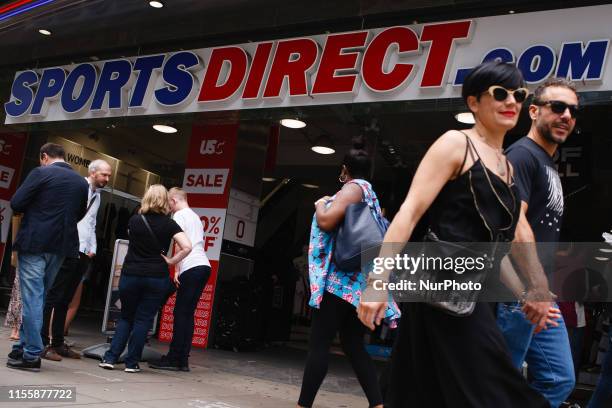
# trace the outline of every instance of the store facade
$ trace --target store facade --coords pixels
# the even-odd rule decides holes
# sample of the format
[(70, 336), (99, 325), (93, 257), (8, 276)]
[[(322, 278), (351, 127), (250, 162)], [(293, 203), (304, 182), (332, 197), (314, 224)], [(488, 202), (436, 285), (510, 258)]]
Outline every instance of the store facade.
[[(455, 120), (455, 115), (466, 110), (459, 96), (462, 82), (468, 70), (486, 59), (499, 59), (518, 64), (531, 89), (553, 76), (574, 79), (586, 109), (578, 124), (580, 130), (560, 152), (557, 160), (567, 198), (566, 238), (596, 240), (597, 234), (612, 228), (611, 210), (612, 140), (607, 134), (606, 119), (612, 112), (612, 68), (610, 55), (612, 4), (560, 9), (325, 33), (185, 50), (175, 47), (169, 52), (16, 70), (10, 85), (10, 94), (4, 104), (4, 134), (28, 135), (24, 173), (35, 165), (35, 151), (44, 141), (58, 141), (68, 148), (71, 163), (83, 174), (87, 161), (100, 157), (112, 163), (115, 175), (99, 218), (99, 238), (110, 252), (115, 238), (124, 237), (123, 221), (133, 210), (148, 184), (183, 185), (203, 222), (209, 256), (214, 261), (215, 279), (228, 283), (218, 292), (212, 279), (198, 309), (195, 345), (205, 346), (212, 330), (220, 340), (232, 321), (248, 321), (267, 340), (287, 339), (291, 328), (275, 334), (267, 317), (244, 315), (224, 303), (237, 293), (250, 292), (261, 313), (289, 328), (296, 318), (309, 318), (304, 303), (308, 288), (299, 297), (296, 282), (303, 278), (303, 271), (286, 272), (307, 238), (313, 199), (335, 192), (337, 167), (353, 136), (361, 134), (367, 138), (375, 161), (373, 180), (391, 217), (402, 199), (417, 163), (429, 144), (446, 129), (468, 126)], [(335, 154), (324, 157), (311, 152), (310, 147), (323, 137), (331, 138)], [(279, 126), (280, 119), (298, 119), (307, 125), (300, 131)], [(160, 325), (160, 338), (169, 339), (170, 314), (167, 308)], [(522, 136), (528, 127), (525, 113), (509, 140)], [(177, 132), (165, 136), (151, 129), (154, 124), (176, 128)], [(246, 276), (260, 282), (256, 291), (240, 282)], [(3, 219), (3, 243), (8, 241), (8, 226), (10, 216)], [(105, 263), (100, 262), (100, 287), (104, 287)], [(0, 200), (5, 212), (10, 192)], [(581, 210), (587, 204), (593, 210), (587, 215)], [(14, 191), (18, 179), (7, 182)], [(283, 252), (283, 259), (271, 259)]]

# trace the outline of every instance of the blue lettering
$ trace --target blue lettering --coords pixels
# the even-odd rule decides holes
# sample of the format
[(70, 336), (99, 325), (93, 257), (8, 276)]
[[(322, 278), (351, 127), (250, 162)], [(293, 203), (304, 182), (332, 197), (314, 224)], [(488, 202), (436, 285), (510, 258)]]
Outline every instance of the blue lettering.
[(92, 103), (91, 110), (101, 110), (108, 93), (108, 107), (111, 109), (119, 109), (123, 107), (122, 88), (129, 82), (132, 71), (132, 66), (129, 60), (115, 60), (104, 63), (96, 91)]
[(534, 45), (525, 50), (518, 60), (517, 66), (523, 74), (526, 83), (538, 83), (549, 77), (553, 71), (555, 66), (556, 58), (554, 51), (546, 45)]
[[(61, 97), (62, 109), (68, 113), (74, 113), (83, 109), (91, 97), (95, 88), (96, 80), (96, 68), (91, 64), (82, 64), (75, 67), (66, 79)], [(80, 94), (75, 97), (76, 86), (80, 82), (82, 77), (82, 85), (79, 90)]]
[(513, 55), (512, 51), (506, 48), (498, 48), (490, 51), (486, 54), (482, 61), (483, 62), (495, 60), (510, 63), (515, 61), (514, 53)]
[(585, 80), (593, 81), (602, 79), (604, 65), (610, 40), (598, 40), (596, 41), (589, 41), (585, 49), (583, 42), (565, 43), (562, 46), (556, 74), (557, 77), (569, 78), (576, 81)]
[(4, 104), (5, 111), (8, 116), (17, 117), (24, 115), (29, 109), (34, 97), (34, 93), (31, 87), (38, 83), (39, 79), (37, 74), (33, 71), (24, 71), (17, 75), (12, 85), (11, 92), (14, 99), (11, 101)]
[(194, 84), (194, 77), (187, 69), (199, 65), (199, 59), (196, 54), (189, 52), (179, 52), (170, 57), (165, 64), (162, 72), (163, 78), (167, 86), (156, 90), (155, 95), (156, 100), (161, 104), (167, 106), (173, 106), (178, 105), (185, 101), (192, 93), (192, 89)]
[(55, 99), (63, 87), (66, 76), (64, 69), (60, 68), (48, 68), (43, 71), (40, 81), (40, 84), (34, 100), (30, 114), (33, 115), (46, 115), (46, 111), (48, 106), (46, 99)]
[(155, 56), (141, 57), (137, 59), (134, 65), (134, 71), (139, 71), (138, 78), (134, 86), (131, 98), (129, 103), (129, 107), (142, 107), (143, 103), (153, 71), (161, 67), (165, 57), (164, 55), (153, 55)]

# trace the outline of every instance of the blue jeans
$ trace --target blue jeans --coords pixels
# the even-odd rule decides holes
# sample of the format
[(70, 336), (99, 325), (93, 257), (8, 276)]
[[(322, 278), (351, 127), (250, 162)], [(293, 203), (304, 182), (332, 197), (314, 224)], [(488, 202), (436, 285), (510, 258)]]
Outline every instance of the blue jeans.
[(528, 321), (519, 303), (499, 303), (498, 308), (497, 323), (507, 343), (514, 365), (520, 370), (525, 360), (528, 364), (530, 385), (544, 396), (550, 403), (553, 408), (559, 407), (571, 393), (575, 385), (575, 376), (571, 350), (567, 331), (562, 316), (558, 321), (559, 327), (550, 327), (535, 335), (535, 325)]
[(140, 360), (148, 332), (152, 326), (155, 315), (158, 310), (171, 283), (168, 277), (161, 278), (126, 275), (122, 275), (119, 284), (119, 289), (121, 305), (121, 315), (112, 340), (110, 349), (104, 354), (104, 360), (111, 363), (117, 362), (127, 343), (128, 351), (124, 360), (126, 367), (132, 368), (136, 366)]
[(22, 309), (22, 323), (20, 329), (20, 343), (13, 345), (13, 350), (22, 351), (24, 360), (34, 360), (38, 359), (43, 350), (43, 342), (41, 336), (41, 330), (43, 323), (43, 312), (47, 290), (51, 287), (64, 259), (63, 255), (48, 253), (36, 254), (19, 252), (18, 257), (18, 271), (20, 282)]
[(603, 362), (601, 374), (594, 393), (587, 407), (588, 408), (604, 408), (612, 406), (612, 325), (609, 332), (610, 340), (609, 347)]

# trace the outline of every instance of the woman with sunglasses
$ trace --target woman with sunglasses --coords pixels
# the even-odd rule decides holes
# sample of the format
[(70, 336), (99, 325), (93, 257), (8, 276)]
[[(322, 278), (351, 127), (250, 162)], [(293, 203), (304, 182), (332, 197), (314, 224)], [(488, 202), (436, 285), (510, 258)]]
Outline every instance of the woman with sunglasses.
[[(502, 151), (505, 134), (516, 125), (522, 105), (528, 94), (521, 73), (514, 65), (498, 62), (488, 62), (475, 67), (465, 79), (461, 95), (475, 118), (475, 126), (465, 132), (453, 130), (446, 132), (431, 146), (420, 163), (405, 201), (388, 229), (384, 242), (402, 245), (409, 240), (416, 225), (425, 212), (429, 210), (429, 231), (442, 241), (465, 242), (512, 241), (520, 207), (512, 177), (512, 170)], [(507, 347), (496, 323), (493, 304), (477, 303), (471, 314), (459, 317), (426, 303), (405, 303), (398, 335), (392, 355), (388, 388), (384, 407), (459, 407), (482, 408), (549, 407), (547, 401), (530, 387), (512, 363)], [(362, 300), (358, 310), (359, 319), (370, 328), (379, 323), (386, 302), (369, 302)], [(387, 248), (383, 248), (381, 256), (392, 257)], [(370, 275), (369, 282), (374, 282), (379, 276)], [(374, 299), (365, 293), (362, 299)], [(500, 269), (498, 261), (493, 270)]]

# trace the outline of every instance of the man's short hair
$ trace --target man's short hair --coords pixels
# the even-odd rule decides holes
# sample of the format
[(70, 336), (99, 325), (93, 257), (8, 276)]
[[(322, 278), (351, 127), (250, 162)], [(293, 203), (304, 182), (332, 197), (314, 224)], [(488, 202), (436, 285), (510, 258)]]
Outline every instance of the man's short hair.
[(101, 167), (105, 165), (109, 167), (110, 167), (110, 164), (104, 160), (100, 159), (96, 159), (89, 164), (88, 168), (88, 172), (91, 173), (98, 171)]
[(40, 149), (40, 158), (42, 158), (45, 153), (49, 158), (60, 159), (65, 159), (65, 150), (61, 145), (53, 143), (45, 143)]
[(578, 97), (578, 94), (574, 83), (568, 79), (562, 78), (551, 78), (542, 84), (543, 85), (538, 86), (534, 92), (533, 102), (532, 103), (536, 105), (543, 102), (542, 100), (542, 96), (547, 88), (554, 87), (559, 87), (568, 89), (574, 92)]
[(169, 190), (169, 194), (172, 198), (172, 196), (180, 197), (182, 200), (187, 201), (187, 193), (181, 188), (177, 187), (173, 187)]

